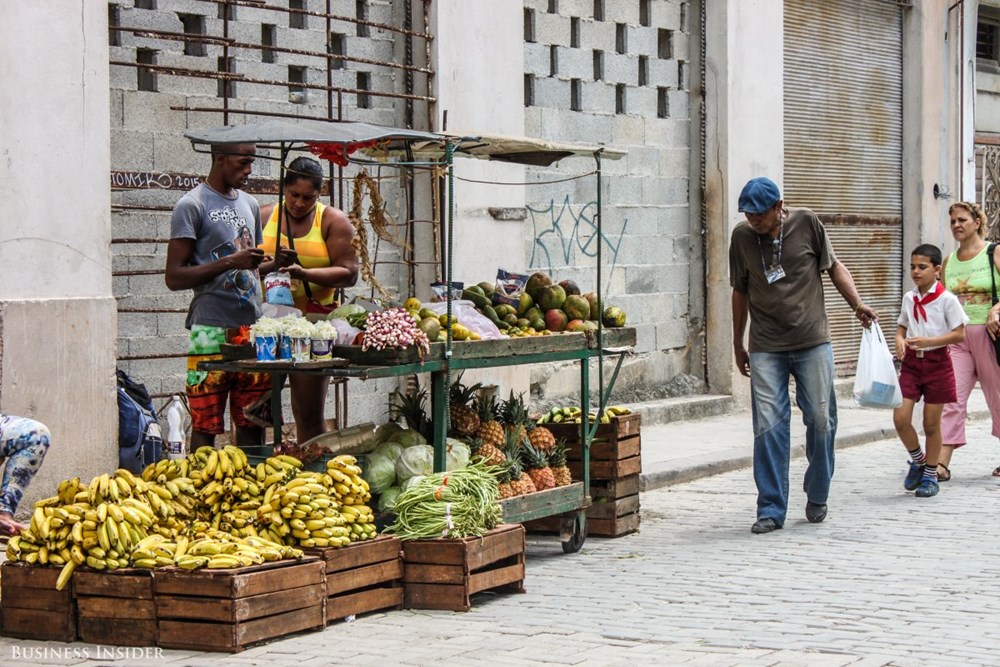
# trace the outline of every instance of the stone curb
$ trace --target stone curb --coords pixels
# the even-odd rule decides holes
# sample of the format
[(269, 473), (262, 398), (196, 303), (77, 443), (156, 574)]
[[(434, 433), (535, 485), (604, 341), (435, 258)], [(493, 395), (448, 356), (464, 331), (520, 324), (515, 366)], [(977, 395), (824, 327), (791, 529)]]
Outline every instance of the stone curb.
[[(640, 491), (646, 492), (752, 466), (752, 455), (749, 444), (745, 447), (734, 448), (701, 457), (681, 461), (678, 465), (668, 467), (663, 462), (655, 469), (640, 473)], [(854, 447), (896, 437), (895, 430), (891, 428), (864, 428), (851, 432), (839, 434), (837, 438), (837, 448)], [(792, 445), (792, 458), (798, 458), (805, 455), (803, 437), (799, 436)], [(988, 420), (991, 416), (988, 410), (969, 412), (969, 421)]]

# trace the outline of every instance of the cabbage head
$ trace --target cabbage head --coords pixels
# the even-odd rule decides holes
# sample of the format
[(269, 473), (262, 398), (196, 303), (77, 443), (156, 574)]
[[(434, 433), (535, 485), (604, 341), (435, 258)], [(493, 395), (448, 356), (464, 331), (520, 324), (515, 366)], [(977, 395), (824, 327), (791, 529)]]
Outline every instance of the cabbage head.
[(401, 487), (397, 486), (393, 486), (384, 490), (379, 496), (378, 509), (379, 512), (387, 512), (393, 510), (397, 498), (402, 491)]
[(446, 443), (447, 448), (446, 457), (446, 472), (463, 468), (468, 465), (471, 453), (470, 447), (465, 443), (459, 440), (452, 438), (447, 438)]
[(391, 440), (396, 440), (395, 436), (404, 430), (395, 422), (390, 422), (377, 427), (375, 435), (375, 442), (379, 444)]
[(386, 489), (394, 485), (395, 479), (395, 469), (394, 462), (386, 456), (375, 454), (367, 455), (362, 476), (368, 483), (372, 493), (381, 493)]
[(327, 319), (345, 319), (350, 315), (357, 315), (366, 312), (365, 308), (357, 304), (346, 304), (337, 308), (327, 315)]
[(373, 450), (372, 454), (384, 456), (395, 464), (404, 449), (403, 446), (396, 442), (390, 440), (380, 444)]
[(427, 445), (416, 445), (405, 449), (395, 464), (396, 475), (401, 483), (417, 475), (430, 475), (433, 471), (433, 458), (434, 452), (433, 448)]
[(402, 431), (391, 439), (399, 443), (405, 448), (421, 445), (426, 445), (428, 444), (425, 438), (418, 432), (412, 429), (408, 429)]

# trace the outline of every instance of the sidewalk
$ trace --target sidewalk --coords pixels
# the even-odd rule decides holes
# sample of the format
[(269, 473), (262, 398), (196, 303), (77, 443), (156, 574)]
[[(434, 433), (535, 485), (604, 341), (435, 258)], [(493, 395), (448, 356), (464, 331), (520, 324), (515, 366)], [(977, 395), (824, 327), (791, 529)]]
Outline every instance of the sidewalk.
[[(753, 437), (751, 412), (747, 408), (699, 419), (642, 425), (642, 460), (641, 489), (647, 491), (751, 466)], [(838, 448), (850, 447), (895, 437), (891, 411), (858, 408), (851, 397), (838, 397)], [(792, 458), (804, 457), (805, 431), (798, 409), (792, 409)], [(982, 393), (977, 387), (969, 400), (969, 418), (971, 422), (988, 419), (990, 414)], [(920, 408), (918, 404), (913, 418), (919, 429)], [(900, 447), (900, 456), (905, 457)]]

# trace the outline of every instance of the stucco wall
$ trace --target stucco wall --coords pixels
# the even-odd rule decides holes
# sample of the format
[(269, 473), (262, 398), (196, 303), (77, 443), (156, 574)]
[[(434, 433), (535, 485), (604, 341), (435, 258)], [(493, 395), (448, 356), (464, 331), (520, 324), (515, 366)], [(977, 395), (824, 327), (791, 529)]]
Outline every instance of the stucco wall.
[(0, 199), (7, 213), (0, 229), (0, 411), (29, 416), (44, 422), (52, 431), (53, 443), (42, 469), (20, 506), (22, 516), (41, 495), (50, 495), (61, 478), (78, 476), (85, 479), (117, 466), (117, 413), (115, 404), (113, 342), (116, 329), (110, 279), (109, 204), (106, 176), (109, 162), (107, 36), (107, 7), (79, 0), (50, 0), (7, 5), (0, 27), (0, 76), (6, 92), (0, 99), (0, 136), (4, 136), (0, 164)]

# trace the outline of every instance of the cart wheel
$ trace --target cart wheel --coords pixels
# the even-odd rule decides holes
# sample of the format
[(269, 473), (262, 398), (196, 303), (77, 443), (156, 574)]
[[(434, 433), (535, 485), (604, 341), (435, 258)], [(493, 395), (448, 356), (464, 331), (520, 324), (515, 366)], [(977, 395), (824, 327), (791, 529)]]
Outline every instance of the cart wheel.
[(582, 510), (577, 512), (574, 518), (566, 520), (572, 522), (572, 532), (568, 540), (562, 541), (562, 548), (564, 553), (576, 553), (582, 548), (587, 536), (587, 528), (585, 511)]

